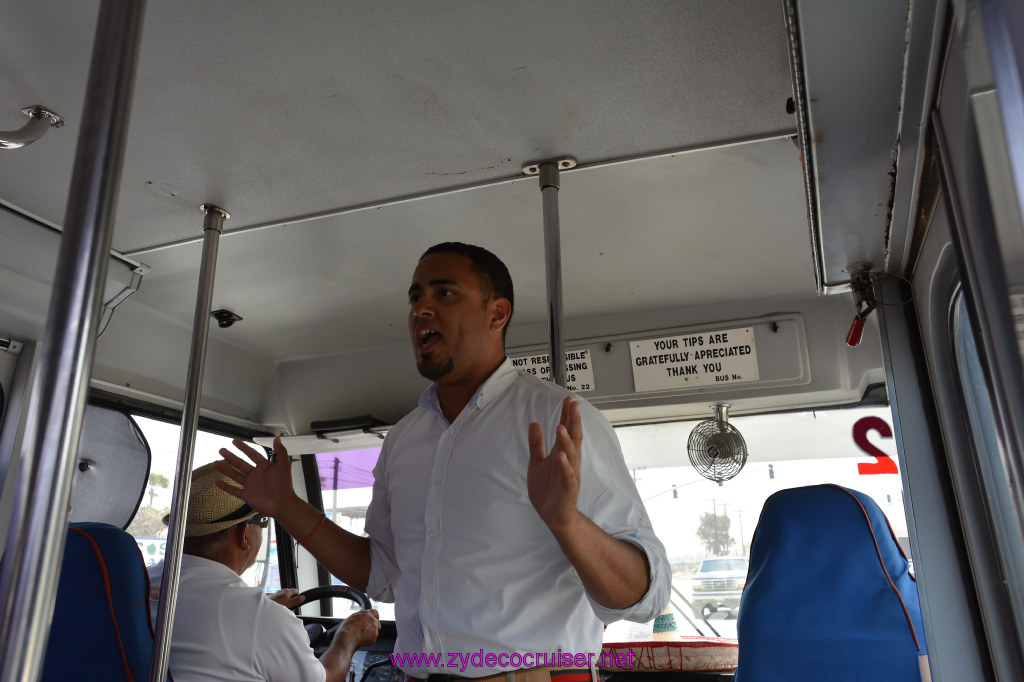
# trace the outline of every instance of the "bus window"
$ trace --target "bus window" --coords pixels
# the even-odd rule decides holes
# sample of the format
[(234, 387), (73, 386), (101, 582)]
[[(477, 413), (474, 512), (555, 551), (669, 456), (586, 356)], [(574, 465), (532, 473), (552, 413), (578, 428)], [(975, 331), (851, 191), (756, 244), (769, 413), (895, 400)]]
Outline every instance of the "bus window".
[[(673, 592), (669, 612), (651, 622), (639, 624), (622, 621), (607, 626), (604, 641), (614, 643), (675, 639), (695, 634), (694, 624), (705, 634), (734, 638), (751, 540), (765, 500), (779, 490), (829, 482), (869, 494), (884, 512), (907, 557), (911, 557), (901, 483), (889, 407), (875, 403), (827, 409), (733, 417), (728, 421), (742, 433), (750, 455), (740, 474), (720, 484), (701, 477), (690, 463), (686, 449), (689, 436), (699, 420), (620, 426), (616, 428), (625, 459), (660, 539), (665, 544), (673, 570)], [(373, 471), (381, 448), (380, 447), (315, 454), (325, 513), (333, 522), (348, 531), (362, 535), (366, 512), (372, 495)], [(354, 609), (353, 603), (335, 599), (334, 614), (342, 617)], [(384, 620), (393, 619), (393, 604), (375, 604)]]
[[(365, 515), (372, 495), (373, 476), (372, 472), (380, 452), (380, 447), (366, 449), (320, 453), (315, 456), (321, 485), (323, 508), (329, 519), (345, 530), (358, 535), (364, 534)], [(332, 604), (334, 616), (344, 617), (358, 609), (354, 602), (342, 599), (333, 599)], [(394, 604), (374, 602), (374, 607), (378, 610), (381, 620), (394, 620)], [(342, 584), (337, 578), (332, 578), (333, 583)]]
[(690, 421), (617, 427), (624, 456), (659, 537), (665, 545), (674, 571), (670, 611), (649, 624), (636, 624), (623, 621), (608, 626), (605, 635), (606, 643), (674, 639), (695, 634), (691, 621), (707, 635), (715, 631), (722, 637), (735, 637), (750, 544), (765, 500), (778, 490), (825, 483), (836, 484), (869, 494), (884, 512), (905, 554), (910, 558), (908, 531), (889, 407), (874, 405), (736, 417), (728, 420), (745, 438), (749, 455), (744, 467), (735, 477), (720, 484), (702, 477), (689, 463), (686, 442), (697, 421)]
[[(134, 414), (135, 420), (150, 445), (152, 456), (149, 484), (139, 508), (127, 531), (135, 537), (147, 566), (155, 564), (164, 558), (167, 530), (162, 518), (169, 513), (178, 455), (180, 426)], [(264, 533), (261, 553), (254, 565), (243, 574), (242, 579), (249, 585), (262, 587), (267, 593), (281, 589), (273, 521)], [(200, 430), (197, 434), (193, 465), (193, 469), (220, 459), (219, 448), (229, 447), (232, 439)]]
[[(963, 296), (958, 295), (954, 305), (952, 319), (954, 352), (966, 409), (966, 419), (976, 456), (987, 502), (990, 506), (995, 543), (999, 552), (1003, 572), (1014, 575), (1024, 568), (1024, 554), (1020, 541), (1020, 525), (1015, 515), (1007, 512), (1014, 507), (1007, 461), (1006, 446), (998, 431), (992, 402), (982, 369), (976, 335)], [(1016, 581), (1005, 581), (1011, 602), (1024, 599), (1024, 591)]]
[[(979, 358), (975, 334), (962, 296), (958, 296), (954, 305), (953, 324), (954, 333), (953, 337), (956, 360), (962, 389), (967, 407), (967, 416), (976, 450), (981, 453), (997, 453), (1000, 448), (997, 437), (992, 408)], [(990, 470), (988, 475), (995, 473)]]

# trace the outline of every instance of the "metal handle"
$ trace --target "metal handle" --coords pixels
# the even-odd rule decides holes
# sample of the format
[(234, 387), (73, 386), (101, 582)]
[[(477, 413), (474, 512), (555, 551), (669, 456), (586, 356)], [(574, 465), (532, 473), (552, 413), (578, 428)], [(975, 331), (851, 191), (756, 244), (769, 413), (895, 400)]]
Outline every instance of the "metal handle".
[(21, 128), (15, 131), (0, 131), (0, 149), (16, 149), (27, 145), (41, 138), (51, 127), (58, 128), (65, 126), (65, 121), (57, 114), (39, 105), (22, 109), (23, 113), (30, 117), (30, 121)]

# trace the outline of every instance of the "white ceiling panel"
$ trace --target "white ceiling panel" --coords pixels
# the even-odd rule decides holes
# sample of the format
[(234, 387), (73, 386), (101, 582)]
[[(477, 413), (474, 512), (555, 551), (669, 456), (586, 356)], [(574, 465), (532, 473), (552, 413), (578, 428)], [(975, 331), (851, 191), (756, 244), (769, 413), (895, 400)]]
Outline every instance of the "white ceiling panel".
[[(441, 3), (287, 2), (148, 2), (113, 247), (123, 253), (196, 235), (194, 208), (203, 203), (217, 203), (233, 213), (229, 229), (517, 175), (523, 162), (569, 153), (584, 163), (648, 154), (790, 129), (793, 123), (784, 106), (791, 90), (781, 10), (759, 0), (666, 2), (614, 1), (573, 3), (448, 1)], [(78, 0), (43, 3), (16, 0), (5, 4), (0, 47), (0, 130), (21, 126), (23, 105), (44, 104), (69, 121), (29, 148), (0, 156), (0, 200), (58, 226), (63, 220), (98, 3)]]
[[(690, 305), (722, 304), (738, 298), (814, 297), (812, 264), (799, 171), (799, 152), (790, 139), (778, 139), (563, 173), (560, 200), (566, 318), (575, 319), (672, 307), (682, 298)], [(536, 179), (531, 178), (317, 220), (227, 235), (221, 241), (213, 307), (227, 307), (245, 319), (234, 327), (216, 332), (275, 360), (313, 356), (405, 341), (406, 291), (418, 256), (433, 243), (449, 240), (466, 241), (490, 248), (507, 262), (517, 289), (515, 324), (541, 323), (546, 319), (541, 197)], [(154, 251), (141, 256), (151, 269), (133, 303), (149, 306), (185, 324), (191, 321), (201, 247), (197, 243)], [(202, 218), (197, 210), (192, 217), (197, 230)]]

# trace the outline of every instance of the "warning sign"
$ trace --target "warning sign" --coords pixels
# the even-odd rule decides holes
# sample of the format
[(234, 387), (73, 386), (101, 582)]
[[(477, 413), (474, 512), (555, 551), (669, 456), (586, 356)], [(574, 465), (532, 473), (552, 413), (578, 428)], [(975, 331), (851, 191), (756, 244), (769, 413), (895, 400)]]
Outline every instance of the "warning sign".
[(755, 381), (759, 379), (753, 328), (740, 328), (629, 342), (635, 392), (654, 391)]
[[(591, 391), (595, 389), (594, 377), (590, 349), (569, 350), (565, 353), (566, 361), (566, 388), (575, 392)], [(524, 356), (510, 356), (513, 366), (546, 380), (551, 380), (551, 371), (548, 353), (540, 354)]]

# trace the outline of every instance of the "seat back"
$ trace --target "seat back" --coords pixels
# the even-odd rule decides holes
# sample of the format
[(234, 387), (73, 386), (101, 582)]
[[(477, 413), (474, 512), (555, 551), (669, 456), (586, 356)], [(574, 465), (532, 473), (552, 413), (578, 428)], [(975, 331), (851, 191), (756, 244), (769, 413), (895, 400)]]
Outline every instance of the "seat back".
[(135, 539), (120, 528), (108, 524), (87, 522), (70, 524), (65, 549), (57, 596), (57, 600), (42, 676), (44, 682), (71, 680), (93, 680), (111, 682), (148, 680), (154, 638), (149, 613), (149, 580)]
[(906, 559), (882, 511), (868, 495), (832, 484), (783, 490), (767, 499), (752, 540), (749, 571), (737, 625), (740, 656), (734, 682), (882, 680), (898, 682), (927, 680), (927, 658), (918, 592)]

